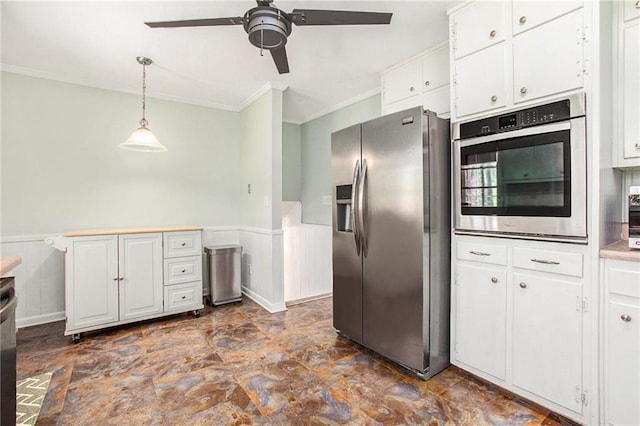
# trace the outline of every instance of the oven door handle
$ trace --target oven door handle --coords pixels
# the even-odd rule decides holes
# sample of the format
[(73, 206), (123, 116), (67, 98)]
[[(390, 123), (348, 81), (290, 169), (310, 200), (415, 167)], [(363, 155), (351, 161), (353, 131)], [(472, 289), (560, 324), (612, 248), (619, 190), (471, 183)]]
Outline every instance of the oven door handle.
[(0, 323), (4, 323), (5, 321), (9, 319), (15, 309), (15, 306), (17, 302), (17, 298), (13, 292), (9, 292), (8, 302), (0, 310)]

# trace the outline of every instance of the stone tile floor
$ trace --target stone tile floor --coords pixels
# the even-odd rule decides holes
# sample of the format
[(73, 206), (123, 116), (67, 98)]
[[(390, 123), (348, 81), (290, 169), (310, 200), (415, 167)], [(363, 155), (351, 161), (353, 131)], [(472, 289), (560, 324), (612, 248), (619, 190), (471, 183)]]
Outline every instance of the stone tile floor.
[(520, 399), (474, 377), (453, 366), (425, 382), (367, 350), (337, 336), (332, 327), (332, 300), (328, 298), (292, 306), (284, 313), (271, 314), (246, 297), (243, 303), (204, 309), (200, 318), (185, 314), (84, 334), (80, 343), (73, 344), (70, 337), (63, 336), (64, 322), (21, 329), (18, 334), (18, 380), (51, 371), (53, 377), (37, 424), (104, 425), (152, 425), (306, 424), (361, 424), (558, 425), (571, 423), (546, 410)]

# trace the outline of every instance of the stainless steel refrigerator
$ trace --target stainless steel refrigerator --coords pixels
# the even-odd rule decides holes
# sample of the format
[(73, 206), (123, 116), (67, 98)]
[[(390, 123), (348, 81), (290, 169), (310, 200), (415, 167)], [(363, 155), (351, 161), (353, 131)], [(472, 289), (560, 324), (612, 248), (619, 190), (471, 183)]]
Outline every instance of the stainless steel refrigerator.
[(413, 371), (426, 380), (449, 365), (450, 259), (450, 154), (449, 121), (416, 107), (343, 129), (332, 134), (333, 210), (333, 319), (335, 329), (342, 335)]

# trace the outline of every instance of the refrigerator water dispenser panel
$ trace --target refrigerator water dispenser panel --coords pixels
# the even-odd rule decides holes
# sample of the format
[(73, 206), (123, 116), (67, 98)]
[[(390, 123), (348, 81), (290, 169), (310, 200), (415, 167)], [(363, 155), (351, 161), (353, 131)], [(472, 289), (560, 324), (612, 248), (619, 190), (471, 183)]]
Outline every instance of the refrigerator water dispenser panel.
[(336, 223), (337, 231), (346, 232), (352, 232), (351, 216), (352, 190), (352, 184), (347, 185), (342, 185), (336, 186), (337, 219)]

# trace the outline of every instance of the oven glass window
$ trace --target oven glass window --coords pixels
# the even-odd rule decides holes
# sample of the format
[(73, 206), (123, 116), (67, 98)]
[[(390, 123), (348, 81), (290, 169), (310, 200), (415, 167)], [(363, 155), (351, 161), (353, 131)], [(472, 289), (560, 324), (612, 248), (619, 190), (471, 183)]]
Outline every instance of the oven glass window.
[(544, 216), (567, 217), (571, 216), (571, 206), (570, 133), (568, 130), (483, 143), (461, 148), (461, 186), (460, 190), (462, 214), (473, 215), (529, 216)]

